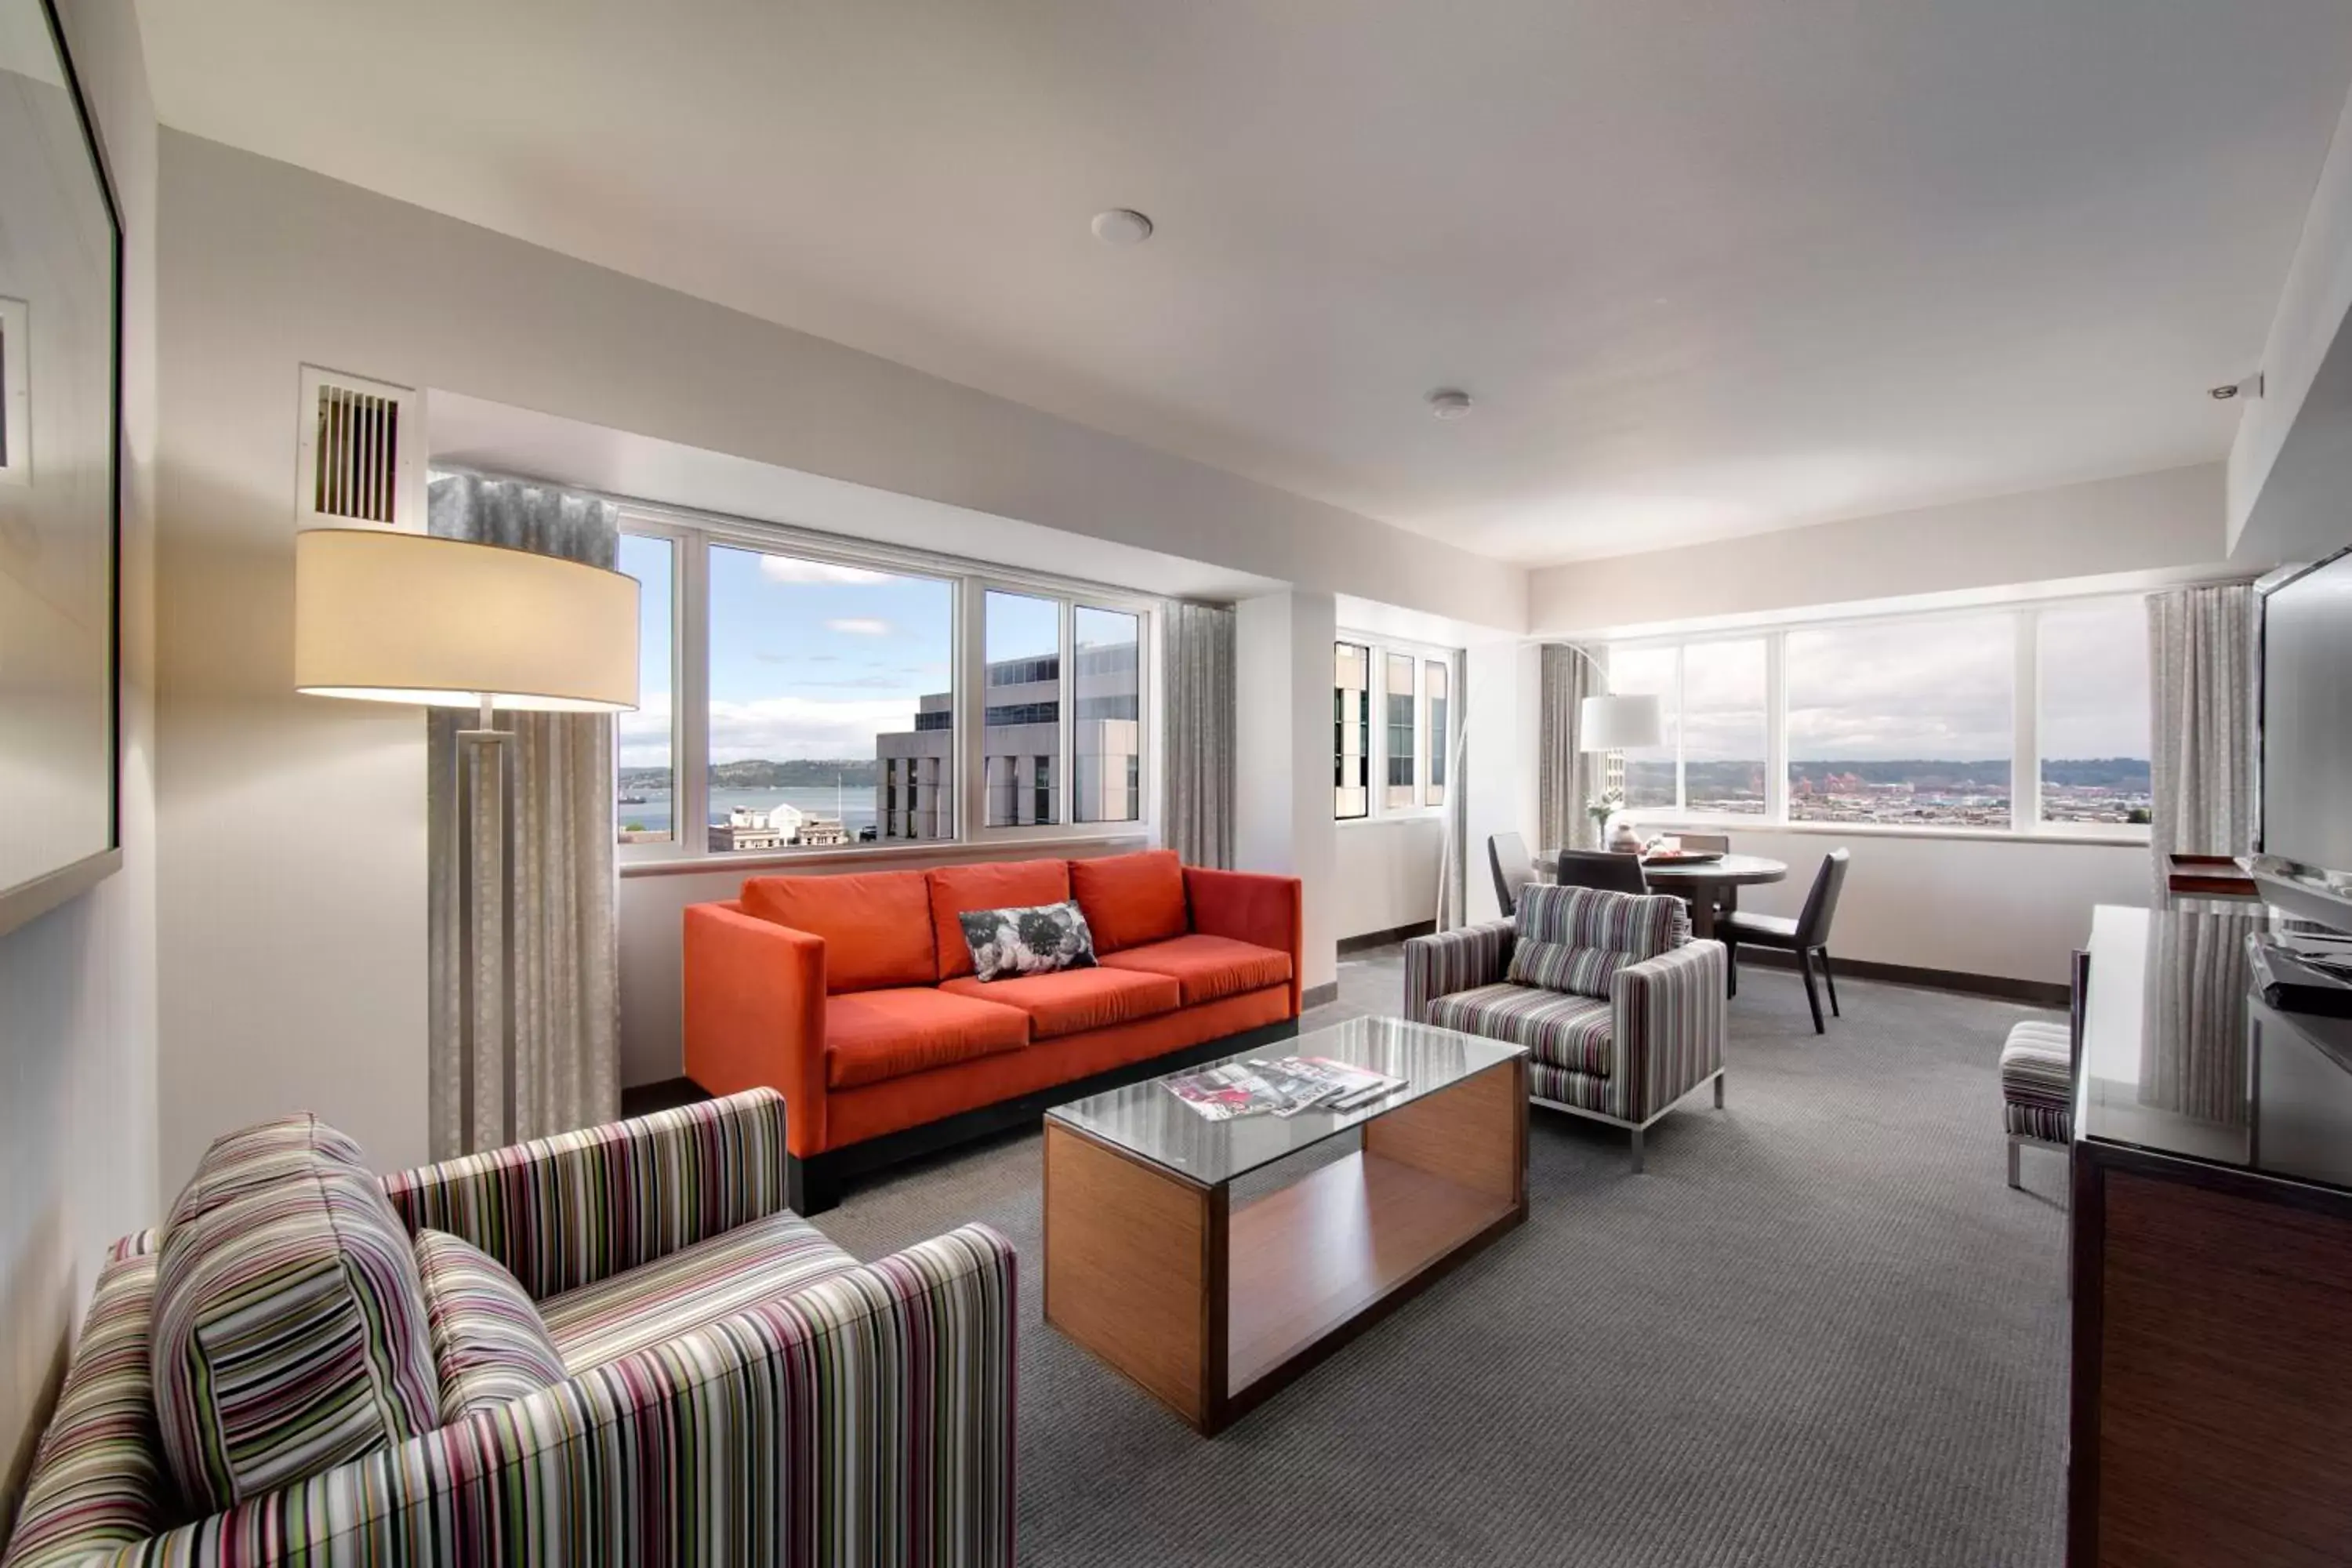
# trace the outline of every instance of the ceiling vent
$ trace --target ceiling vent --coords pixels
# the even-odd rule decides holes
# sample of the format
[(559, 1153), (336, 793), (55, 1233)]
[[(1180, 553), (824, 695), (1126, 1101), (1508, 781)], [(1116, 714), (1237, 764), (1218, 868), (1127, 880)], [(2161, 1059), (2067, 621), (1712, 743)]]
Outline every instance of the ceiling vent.
[(307, 365), (302, 367), (297, 526), (373, 526), (419, 532), (424, 527), (415, 447), (423, 437), (415, 390)]

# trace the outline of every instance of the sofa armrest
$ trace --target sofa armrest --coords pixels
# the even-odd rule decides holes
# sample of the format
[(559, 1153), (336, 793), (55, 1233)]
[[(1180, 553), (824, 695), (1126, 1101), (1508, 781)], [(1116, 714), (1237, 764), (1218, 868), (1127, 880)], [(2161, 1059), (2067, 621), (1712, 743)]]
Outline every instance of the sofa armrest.
[(709, 1093), (725, 1094), (763, 1085), (782, 1092), (787, 1107), (789, 1149), (805, 1158), (826, 1148), (824, 1041), (826, 985), (824, 943), (820, 937), (747, 913), (730, 901), (691, 905), (684, 910), (682, 984), (683, 1062), (687, 1076)]
[(168, 1562), (212, 1568), (261, 1562), (691, 1563), (930, 1563), (987, 1568), (1012, 1563), (1015, 1259), (1009, 1242), (988, 1227), (971, 1225), (265, 1497), (121, 1552), (114, 1563)]
[(1429, 1005), (1441, 996), (1506, 980), (1516, 939), (1515, 921), (1505, 920), (1408, 939), (1403, 949), (1404, 1015), (1412, 1022), (1427, 1023)]
[(410, 1229), (433, 1228), (459, 1236), (498, 1260), (537, 1300), (588, 1284), (772, 1214), (786, 1204), (783, 1101), (771, 1089), (757, 1090), (441, 1163), (384, 1177), (386, 1195)]
[(1692, 940), (1647, 960), (1621, 967), (1612, 979), (1613, 1083), (1627, 1086), (1620, 1114), (1633, 1121), (1645, 1121), (1721, 1068), (1727, 956), (1722, 942)]
[(1298, 878), (1186, 866), (1183, 872), (1192, 931), (1223, 937), (1287, 952), (1291, 959), (1290, 1016), (1297, 1017), (1301, 1010), (1304, 969), (1303, 886)]

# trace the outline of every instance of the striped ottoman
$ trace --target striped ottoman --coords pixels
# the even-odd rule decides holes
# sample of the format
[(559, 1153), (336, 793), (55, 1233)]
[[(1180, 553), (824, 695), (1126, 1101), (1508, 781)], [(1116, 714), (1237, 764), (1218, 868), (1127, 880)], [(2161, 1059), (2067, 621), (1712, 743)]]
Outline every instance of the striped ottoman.
[(2008, 1185), (2020, 1186), (2020, 1145), (2026, 1141), (2063, 1146), (2070, 1141), (2073, 1052), (2070, 1031), (2066, 1025), (2030, 1019), (2012, 1027), (1999, 1060), (2008, 1144)]

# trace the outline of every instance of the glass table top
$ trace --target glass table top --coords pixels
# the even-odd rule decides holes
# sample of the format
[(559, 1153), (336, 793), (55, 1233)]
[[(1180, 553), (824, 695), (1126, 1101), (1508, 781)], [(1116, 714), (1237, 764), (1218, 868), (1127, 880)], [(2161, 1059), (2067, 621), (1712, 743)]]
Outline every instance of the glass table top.
[(1521, 1047), (1394, 1018), (1357, 1018), (1234, 1055), (1221, 1061), (1272, 1060), (1293, 1056), (1327, 1058), (1407, 1079), (1402, 1089), (1352, 1112), (1309, 1109), (1286, 1119), (1262, 1113), (1216, 1122), (1201, 1116), (1155, 1079), (1088, 1097), (1047, 1111), (1047, 1118), (1204, 1185), (1221, 1184), (1349, 1130), (1419, 1099), (1527, 1054)]

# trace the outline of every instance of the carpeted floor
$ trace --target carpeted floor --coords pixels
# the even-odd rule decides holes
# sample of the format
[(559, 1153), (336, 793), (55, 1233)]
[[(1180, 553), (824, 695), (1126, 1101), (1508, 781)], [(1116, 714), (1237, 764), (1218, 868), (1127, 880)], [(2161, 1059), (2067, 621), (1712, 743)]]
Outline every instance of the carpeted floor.
[[(1844, 981), (1845, 1017), (1815, 1037), (1795, 977), (1752, 971), (1732, 1007), (1727, 1110), (1696, 1101), (1651, 1130), (1647, 1174), (1628, 1174), (1622, 1133), (1538, 1109), (1530, 1131), (1530, 1220), (1213, 1441), (1202, 1439), (1040, 1320), (1039, 1141), (1026, 1134), (945, 1156), (854, 1191), (823, 1228), (866, 1258), (975, 1218), (1008, 1233), (1023, 1256), (1019, 1464), (1021, 1561), (1029, 1564), (1399, 1565), (1956, 1565), (2053, 1564), (2061, 1561), (2067, 1365), (2062, 1169), (2054, 1154), (2028, 1151), (2025, 1194), (2006, 1189), (1995, 1060), (2018, 1005)], [(1394, 949), (1346, 963), (1340, 1001), (1309, 1020), (1396, 1010), (1401, 990)]]

